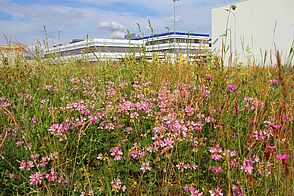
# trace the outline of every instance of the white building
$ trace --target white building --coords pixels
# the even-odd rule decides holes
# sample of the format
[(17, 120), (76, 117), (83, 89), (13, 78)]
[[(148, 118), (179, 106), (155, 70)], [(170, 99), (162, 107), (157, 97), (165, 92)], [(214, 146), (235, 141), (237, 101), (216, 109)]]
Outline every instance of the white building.
[(136, 38), (132, 40), (139, 40), (143, 41), (143, 44), (146, 49), (146, 55), (150, 60), (156, 53), (156, 56), (159, 60), (164, 59), (183, 59), (188, 61), (193, 60), (198, 57), (207, 55), (207, 51), (210, 50), (209, 39), (210, 39), (208, 34), (189, 33), (183, 32), (167, 32), (169, 33), (156, 34), (151, 36), (147, 36), (142, 38)]
[(26, 46), (22, 44), (9, 44), (1, 45), (0, 43), (0, 66), (15, 65), (16, 65), (25, 57), (25, 53), (28, 50)]
[(201, 34), (177, 32), (170, 32), (168, 33), (159, 34), (138, 38), (135, 37), (129, 40), (125, 39), (101, 39), (79, 40), (81, 39), (74, 40), (68, 44), (64, 45), (59, 44), (49, 49), (45, 54), (45, 58), (52, 57), (59, 57), (63, 59), (71, 59), (73, 58), (78, 59), (85, 58), (90, 61), (94, 61), (99, 60), (104, 61), (109, 59), (118, 60), (131, 56), (137, 59), (141, 58), (144, 56), (150, 60), (154, 58), (159, 60), (166, 59), (174, 59), (193, 60), (200, 56), (206, 55), (209, 48), (209, 34)]
[(278, 50), (282, 53), (282, 62), (294, 65), (293, 58), (290, 63), (289, 53), (294, 41), (294, 0), (242, 0), (237, 2), (213, 8), (212, 11), (212, 41), (213, 49), (220, 53), (225, 58), (225, 65), (230, 60), (230, 56), (239, 58), (240, 61), (247, 62), (255, 62), (255, 64), (264, 65), (263, 61), (267, 64), (272, 62), (275, 63), (275, 51)]
[(110, 59), (116, 60), (119, 59), (124, 58), (130, 55), (136, 56), (135, 58), (140, 56), (140, 48), (142, 44), (142, 41), (117, 39), (100, 39), (96, 38), (94, 39), (85, 40), (77, 39), (74, 40), (68, 44), (63, 45), (61, 44), (54, 46), (44, 53), (45, 58), (54, 57), (58, 57), (64, 60), (75, 59), (80, 59), (84, 58), (90, 61), (95, 61), (99, 60), (104, 61)]

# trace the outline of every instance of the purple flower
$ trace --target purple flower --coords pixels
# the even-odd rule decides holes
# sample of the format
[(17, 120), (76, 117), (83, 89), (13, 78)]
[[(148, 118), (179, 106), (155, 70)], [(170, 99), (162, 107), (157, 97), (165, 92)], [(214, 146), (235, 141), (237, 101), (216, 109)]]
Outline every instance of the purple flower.
[(277, 79), (273, 79), (271, 83), (273, 87), (277, 88), (279, 84), (279, 81)]
[(273, 127), (271, 128), (276, 129), (280, 129), (282, 127), (279, 125), (275, 124), (271, 126)]
[(284, 155), (280, 154), (275, 156), (277, 157), (276, 158), (280, 160), (284, 160), (289, 158), (291, 157), (287, 154), (282, 154)]
[(275, 151), (276, 150), (276, 146), (268, 146), (265, 148), (269, 151)]
[(41, 184), (42, 182), (42, 176), (41, 172), (36, 172), (35, 174), (31, 174), (29, 178), (30, 178), (30, 184), (35, 185)]
[(217, 174), (221, 173), (222, 169), (222, 167), (220, 166), (213, 166), (212, 171), (213, 169), (213, 173), (214, 172)]
[(228, 93), (235, 92), (237, 90), (235, 86), (232, 84), (228, 84), (228, 90), (227, 88)]

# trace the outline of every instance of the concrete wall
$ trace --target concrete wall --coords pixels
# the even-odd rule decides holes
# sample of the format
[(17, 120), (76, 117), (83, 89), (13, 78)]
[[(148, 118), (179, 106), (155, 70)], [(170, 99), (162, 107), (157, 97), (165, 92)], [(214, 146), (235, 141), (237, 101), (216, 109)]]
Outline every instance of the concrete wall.
[[(268, 53), (266, 63), (271, 63), (271, 58), (275, 64), (274, 52), (277, 48), (282, 54), (282, 59), (285, 64), (294, 39), (294, 0), (243, 0), (231, 4), (218, 7), (212, 9), (212, 37), (213, 49), (225, 56), (225, 62), (227, 62), (232, 51), (233, 55), (243, 62), (253, 61), (257, 64), (263, 64), (265, 51)], [(229, 7), (234, 4), (237, 8), (234, 10)], [(223, 53), (223, 48), (226, 48), (227, 53)], [(231, 12), (225, 10), (229, 9)], [(291, 63), (294, 64), (293, 60)]]

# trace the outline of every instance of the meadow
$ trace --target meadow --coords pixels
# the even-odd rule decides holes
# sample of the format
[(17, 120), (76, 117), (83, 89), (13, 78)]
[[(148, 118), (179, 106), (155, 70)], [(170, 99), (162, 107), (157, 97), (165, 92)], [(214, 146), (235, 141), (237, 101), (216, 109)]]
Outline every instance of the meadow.
[(266, 66), (242, 65), (235, 64), (230, 67), (225, 66), (220, 57), (212, 55), (204, 61), (175, 63), (126, 59), (118, 62), (112, 61), (91, 63), (84, 61), (74, 61), (70, 62), (37, 60), (34, 65), (22, 61), (15, 66), (0, 67), (0, 195), (194, 195), (233, 195), (237, 196), (250, 195), (294, 195), (293, 172), (293, 67), (284, 65), (279, 62), (275, 65)]

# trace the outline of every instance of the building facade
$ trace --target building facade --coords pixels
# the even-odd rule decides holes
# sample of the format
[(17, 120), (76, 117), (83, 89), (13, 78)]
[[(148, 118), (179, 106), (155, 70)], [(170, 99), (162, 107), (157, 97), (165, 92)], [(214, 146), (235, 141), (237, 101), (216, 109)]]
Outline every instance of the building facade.
[(25, 45), (19, 44), (11, 44), (7, 45), (0, 45), (0, 66), (16, 65), (18, 62), (19, 61), (24, 58), (25, 52), (27, 52), (27, 48)]
[(140, 38), (136, 38), (132, 40), (141, 40), (143, 45), (146, 49), (146, 56), (150, 59), (155, 55), (159, 60), (166, 59), (178, 59), (182, 58), (189, 61), (199, 57), (207, 55), (207, 53), (210, 49), (209, 36), (208, 34), (201, 34), (181, 32), (169, 32), (167, 33), (157, 34)]
[(276, 58), (275, 57), (276, 50), (279, 50), (281, 54), (283, 63), (293, 64), (293, 60), (289, 58), (290, 51), (293, 46), (294, 36), (294, 0), (242, 0), (233, 3), (216, 7), (212, 9), (212, 49), (220, 53), (227, 63), (231, 59), (237, 58), (241, 61), (246, 62), (252, 62), (261, 65), (275, 63)]
[(133, 37), (126, 36), (127, 39), (102, 39), (82, 40), (78, 39), (74, 40), (68, 44), (62, 45), (56, 45), (45, 52), (45, 58), (54, 57), (59, 57), (62, 59), (80, 59), (85, 58), (90, 61), (95, 61), (99, 60), (104, 61), (109, 59), (116, 60), (122, 59), (130, 56), (137, 59), (146, 58), (150, 60), (155, 58), (159, 60), (168, 59), (178, 59), (183, 58), (188, 59), (193, 59), (197, 57), (205, 55), (209, 49), (209, 34), (200, 34), (176, 32), (170, 32), (143, 37), (131, 36)]

